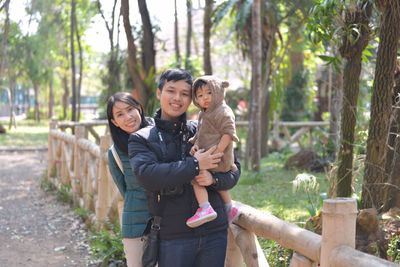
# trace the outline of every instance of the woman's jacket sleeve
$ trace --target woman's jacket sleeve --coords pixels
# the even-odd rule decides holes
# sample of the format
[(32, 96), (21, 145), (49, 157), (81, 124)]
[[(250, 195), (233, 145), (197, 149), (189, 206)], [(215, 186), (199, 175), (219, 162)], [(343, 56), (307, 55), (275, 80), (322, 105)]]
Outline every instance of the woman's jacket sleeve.
[(126, 190), (125, 176), (124, 175), (117, 164), (111, 151), (110, 149), (108, 152), (108, 164), (111, 175), (118, 189), (123, 197), (124, 197)]

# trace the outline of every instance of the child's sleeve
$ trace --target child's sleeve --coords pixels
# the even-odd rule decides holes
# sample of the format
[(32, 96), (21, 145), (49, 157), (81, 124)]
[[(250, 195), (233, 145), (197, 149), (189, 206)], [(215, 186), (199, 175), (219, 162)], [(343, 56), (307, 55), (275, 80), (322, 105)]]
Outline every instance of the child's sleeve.
[(231, 136), (233, 141), (236, 142), (240, 141), (239, 140), (236, 133), (235, 118), (234, 114), (233, 113), (230, 109), (226, 109), (221, 118), (219, 121), (220, 128), (220, 132), (222, 135), (226, 134)]

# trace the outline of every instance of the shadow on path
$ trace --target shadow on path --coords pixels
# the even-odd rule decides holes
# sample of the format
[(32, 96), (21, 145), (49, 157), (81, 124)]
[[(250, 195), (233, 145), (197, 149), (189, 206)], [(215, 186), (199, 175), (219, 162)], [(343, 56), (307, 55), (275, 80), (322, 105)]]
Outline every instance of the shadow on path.
[(47, 153), (43, 151), (31, 152), (15, 152), (5, 151), (0, 153), (0, 266), (12, 267), (17, 266), (42, 267), (47, 266), (57, 267), (66, 266), (88, 266), (88, 253), (87, 234), (83, 224), (68, 205), (57, 201), (55, 195), (43, 192), (40, 188), (40, 181), (44, 174), (47, 166)]

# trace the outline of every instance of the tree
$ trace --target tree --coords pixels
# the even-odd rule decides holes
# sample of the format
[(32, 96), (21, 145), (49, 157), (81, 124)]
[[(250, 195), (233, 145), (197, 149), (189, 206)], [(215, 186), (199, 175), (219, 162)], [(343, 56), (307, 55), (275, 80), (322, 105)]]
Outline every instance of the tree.
[(361, 71), (362, 52), (367, 45), (369, 40), (370, 30), (368, 25), (372, 10), (372, 6), (370, 2), (366, 1), (362, 1), (357, 5), (355, 9), (347, 9), (345, 12), (345, 31), (343, 37), (341, 46), (339, 49), (341, 55), (345, 60), (343, 75), (343, 105), (341, 115), (341, 139), (338, 157), (338, 163), (336, 195), (339, 197), (350, 197), (352, 193), (352, 180), (354, 137), (354, 131), (356, 123), (357, 103), (359, 88), (359, 79)]
[(252, 93), (251, 104), (250, 127), (247, 142), (250, 149), (251, 169), (254, 171), (260, 171), (261, 149), (260, 145), (261, 143), (261, 110), (262, 104), (261, 100), (262, 82), (262, 66), (261, 59), (262, 61), (261, 21), (260, 10), (261, 4), (261, 0), (254, 0), (252, 7), (252, 36), (253, 44), (251, 48), (252, 58)]
[(72, 115), (71, 120), (74, 121), (78, 121), (77, 112), (77, 95), (76, 74), (75, 53), (75, 45), (74, 36), (76, 25), (75, 27), (76, 20), (74, 19), (75, 17), (76, 2), (75, 0), (71, 0), (70, 29), (70, 49), (71, 71), (71, 79), (72, 99), (71, 103), (72, 107)]
[(390, 130), (389, 129), (388, 148), (386, 153), (386, 157), (387, 157), (385, 170), (389, 175), (389, 185), (385, 193), (385, 199), (384, 212), (391, 208), (400, 206), (400, 140), (400, 96), (400, 68), (399, 65), (395, 73), (395, 84), (393, 92), (394, 92), (392, 99), (393, 99), (393, 106), (392, 110)]
[(192, 0), (186, 0), (187, 12), (187, 25), (186, 44), (186, 48), (185, 65), (185, 69), (187, 70), (191, 70), (192, 68), (190, 57), (191, 57), (191, 50), (192, 30)]
[(181, 59), (179, 43), (179, 27), (177, 9), (177, 4), (176, 0), (174, 0), (174, 19), (175, 17), (174, 24), (174, 39), (175, 51), (176, 65), (179, 69), (181, 66)]
[[(117, 28), (117, 35), (115, 38), (114, 34), (116, 27), (115, 19), (116, 15), (116, 8), (117, 0), (115, 0), (112, 7), (111, 18), (110, 23), (106, 18), (103, 11), (100, 0), (97, 0), (97, 7), (100, 14), (105, 24), (108, 33), (108, 37), (110, 45), (110, 50), (108, 54), (107, 64), (107, 72), (103, 78), (103, 82), (107, 89), (103, 95), (102, 100), (106, 100), (113, 94), (121, 90), (122, 87), (120, 78), (121, 74), (121, 66), (119, 60), (119, 31)], [(118, 17), (118, 21), (117, 25), (119, 25), (119, 20), (120, 16), (116, 16)]]
[(211, 53), (210, 42), (210, 35), (212, 24), (211, 20), (211, 16), (213, 9), (213, 0), (206, 0), (203, 22), (203, 66), (204, 74), (207, 75), (211, 75), (212, 73)]
[(368, 134), (364, 176), (362, 194), (362, 204), (363, 208), (375, 207), (379, 210), (383, 209), (384, 201), (384, 194), (385, 184), (389, 180), (384, 168), (386, 164), (386, 142), (388, 134), (389, 122), (391, 111), (392, 91), (394, 82), (394, 75), (396, 68), (396, 61), (398, 46), (400, 35), (400, 29), (398, 26), (400, 23), (400, 3), (397, 1), (376, 1), (377, 6), (381, 12), (381, 19), (379, 37), (379, 44), (377, 54), (376, 64), (371, 103), (371, 111)]
[[(357, 109), (357, 102), (359, 91), (359, 82), (361, 70), (362, 53), (368, 43), (370, 35), (369, 21), (372, 10), (372, 4), (367, 0), (347, 4), (340, 1), (322, 2), (314, 6), (308, 27), (311, 31), (311, 39), (315, 42), (321, 41), (340, 44), (339, 48), (340, 56), (344, 59), (343, 82), (343, 97), (341, 115), (341, 127), (340, 144), (337, 163), (338, 167), (334, 186), (336, 195), (342, 197), (351, 197), (352, 191), (353, 151)], [(342, 68), (341, 59), (336, 56), (323, 56), (324, 60), (331, 64), (337, 69)]]
[(136, 95), (141, 103), (145, 108), (148, 114), (152, 111), (154, 105), (149, 105), (149, 100), (154, 98), (154, 94), (152, 91), (152, 86), (146, 85), (145, 80), (149, 78), (144, 75), (143, 70), (144, 69), (143, 65), (138, 62), (137, 57), (137, 49), (131, 27), (129, 16), (129, 0), (121, 0), (121, 11), (123, 18), (123, 22), (128, 44), (128, 67), (130, 75), (134, 84), (134, 91)]
[(142, 59), (143, 68), (145, 73), (145, 78), (151, 78), (154, 73), (156, 68), (155, 59), (154, 38), (153, 29), (145, 0), (138, 0), (139, 9), (141, 17), (143, 28), (142, 53), (143, 54)]

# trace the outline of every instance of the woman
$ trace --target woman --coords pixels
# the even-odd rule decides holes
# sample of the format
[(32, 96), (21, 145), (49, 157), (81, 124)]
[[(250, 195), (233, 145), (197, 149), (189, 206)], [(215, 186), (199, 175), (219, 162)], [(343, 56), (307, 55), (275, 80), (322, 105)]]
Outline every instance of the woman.
[(122, 171), (120, 168), (114, 156), (111, 147), (108, 152), (109, 168), (115, 183), (124, 198), (124, 206), (122, 216), (122, 234), (124, 249), (128, 267), (142, 267), (141, 258), (143, 251), (143, 244), (141, 237), (145, 228), (149, 216), (145, 191), (138, 183), (136, 177), (133, 173), (129, 162), (128, 151), (128, 141), (129, 135), (148, 125), (144, 115), (142, 106), (128, 93), (123, 92), (119, 92), (110, 97), (107, 104), (107, 115), (109, 127), (115, 150), (119, 157), (122, 164)]

